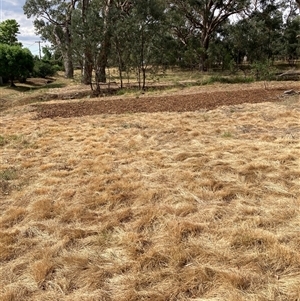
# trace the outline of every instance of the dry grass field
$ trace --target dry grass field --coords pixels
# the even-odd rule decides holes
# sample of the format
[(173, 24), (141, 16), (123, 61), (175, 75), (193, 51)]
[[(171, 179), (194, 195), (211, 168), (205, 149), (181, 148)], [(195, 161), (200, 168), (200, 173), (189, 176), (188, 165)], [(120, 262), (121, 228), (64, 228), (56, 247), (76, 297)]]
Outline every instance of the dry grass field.
[(222, 106), (214, 109), (182, 112), (170, 112), (107, 114), (45, 118), (37, 118), (36, 108), (29, 105), (13, 107), (0, 113), (0, 301), (7, 301), (188, 301), (251, 301), (300, 301), (300, 97), (295, 95), (272, 102), (253, 104), (244, 103)]

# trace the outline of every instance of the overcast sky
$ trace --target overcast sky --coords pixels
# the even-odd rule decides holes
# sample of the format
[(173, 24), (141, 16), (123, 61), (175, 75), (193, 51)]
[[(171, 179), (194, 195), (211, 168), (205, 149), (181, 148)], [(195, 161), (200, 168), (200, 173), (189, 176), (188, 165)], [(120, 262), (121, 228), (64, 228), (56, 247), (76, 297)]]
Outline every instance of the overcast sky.
[(36, 36), (34, 32), (33, 19), (27, 19), (27, 18), (23, 11), (23, 6), (26, 0), (0, 0), (0, 20), (1, 22), (7, 19), (15, 19), (20, 26), (20, 33), (18, 36), (18, 40), (22, 43), (24, 47), (28, 48), (34, 55), (39, 55), (39, 47), (36, 41), (40, 41), (40, 37)]

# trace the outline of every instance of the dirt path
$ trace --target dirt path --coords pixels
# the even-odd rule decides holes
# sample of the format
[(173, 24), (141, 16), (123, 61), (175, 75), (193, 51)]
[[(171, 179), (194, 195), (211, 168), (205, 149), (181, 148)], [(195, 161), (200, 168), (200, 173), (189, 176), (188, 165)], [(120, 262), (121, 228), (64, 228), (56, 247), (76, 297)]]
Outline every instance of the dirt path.
[[(249, 88), (230, 90), (212, 91), (206, 92), (202, 91), (189, 94), (180, 94), (160, 96), (145, 96), (133, 98), (101, 98), (97, 100), (86, 100), (62, 102), (34, 105), (39, 118), (48, 118), (61, 117), (65, 118), (74, 117), (78, 117), (87, 115), (108, 114), (136, 113), (139, 112), (182, 112), (202, 110), (210, 110), (220, 106), (236, 105), (243, 103), (275, 102), (283, 99), (282, 95), (287, 88), (283, 86), (268, 89), (258, 88)], [(297, 84), (293, 87), (289, 88), (297, 90)]]

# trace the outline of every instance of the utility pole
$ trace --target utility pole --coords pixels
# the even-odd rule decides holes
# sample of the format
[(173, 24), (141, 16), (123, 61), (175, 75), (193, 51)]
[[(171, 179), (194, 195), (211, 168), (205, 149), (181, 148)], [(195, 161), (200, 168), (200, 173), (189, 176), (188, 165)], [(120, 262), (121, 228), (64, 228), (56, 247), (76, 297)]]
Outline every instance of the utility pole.
[(37, 41), (34, 43), (38, 43), (39, 45), (39, 57), (41, 60), (41, 48), (40, 44), (43, 43), (41, 41)]

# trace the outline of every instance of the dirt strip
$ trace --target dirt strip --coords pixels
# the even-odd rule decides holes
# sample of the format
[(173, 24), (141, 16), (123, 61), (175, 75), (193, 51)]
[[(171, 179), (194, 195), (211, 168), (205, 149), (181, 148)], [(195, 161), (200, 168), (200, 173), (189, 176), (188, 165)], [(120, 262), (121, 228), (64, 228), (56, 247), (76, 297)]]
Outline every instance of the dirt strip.
[(202, 110), (211, 110), (221, 106), (236, 105), (244, 103), (276, 102), (283, 99), (284, 88), (274, 88), (272, 89), (246, 89), (227, 91), (203, 92), (185, 95), (153, 96), (155, 97), (144, 96), (137, 98), (109, 99), (101, 98), (97, 100), (73, 100), (73, 101), (43, 104), (34, 105), (38, 118), (48, 118), (61, 117), (66, 118), (73, 117), (77, 117), (89, 115), (108, 114), (136, 113), (141, 112), (182, 112)]

